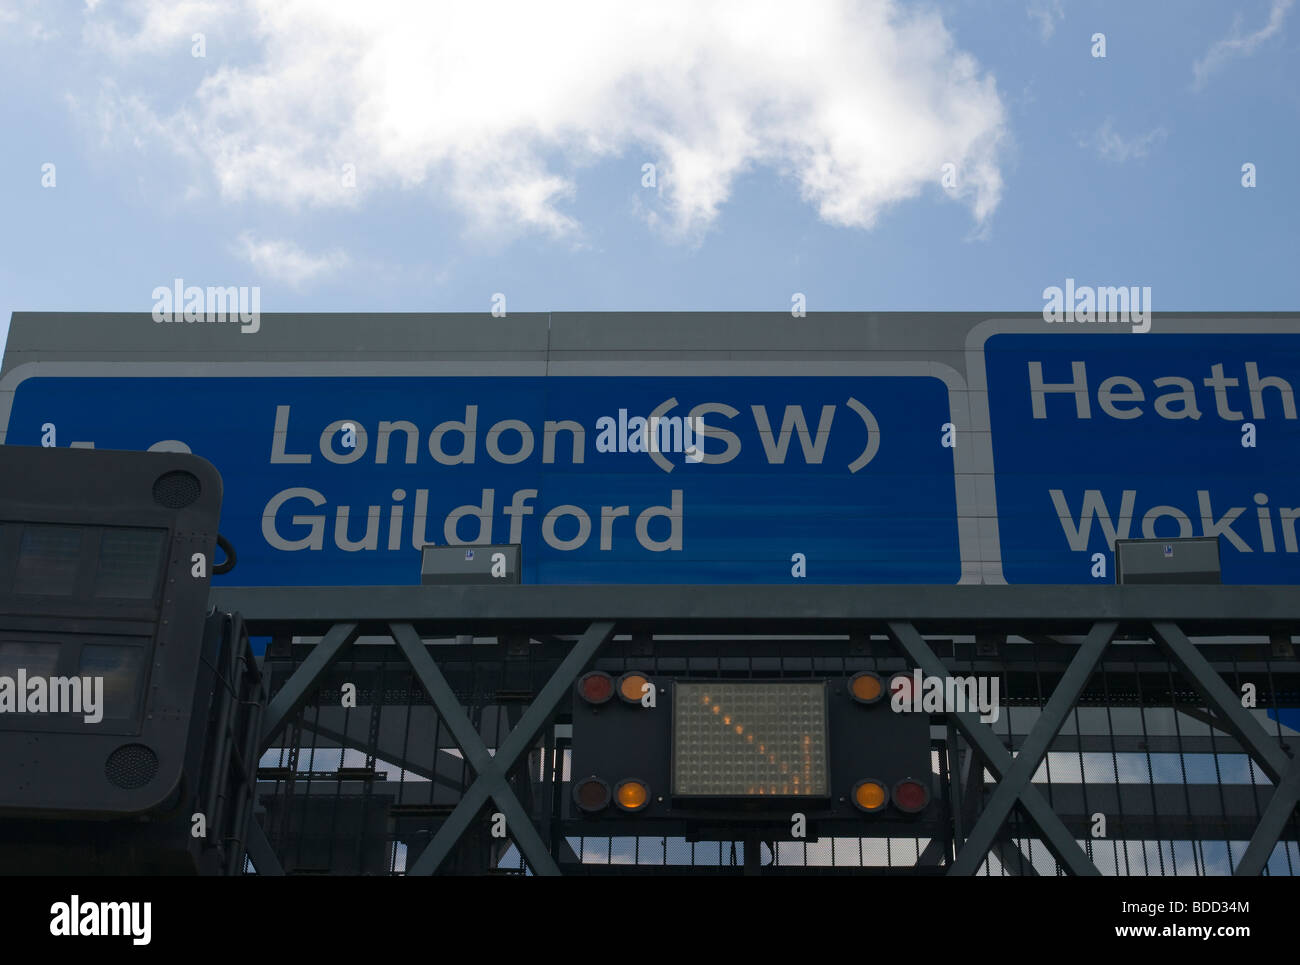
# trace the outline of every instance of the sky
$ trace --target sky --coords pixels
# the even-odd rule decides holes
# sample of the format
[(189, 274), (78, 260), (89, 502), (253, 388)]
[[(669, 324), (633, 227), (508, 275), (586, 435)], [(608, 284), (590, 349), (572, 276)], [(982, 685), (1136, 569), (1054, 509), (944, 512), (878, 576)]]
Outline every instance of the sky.
[(1049, 285), (1150, 286), (1154, 310), (1295, 310), (1300, 200), (1300, 19), (1293, 0), (1163, 3), (976, 0), (925, 3), (597, 2), (406, 3), (372, 0), (0, 0), (0, 213), (0, 342), (12, 311), (151, 311), (157, 286), (260, 286), (262, 311), (489, 311), (498, 292), (510, 311), (788, 311), (797, 292), (809, 311), (1040, 311)]
[(263, 312), (484, 312), (503, 294), (508, 311), (788, 311), (798, 293), (810, 311), (1041, 311), (1045, 289), (1074, 278), (1079, 285), (1149, 287), (1155, 311), (1300, 311), (1300, 13), (1294, 0), (992, 0), (760, 2), (756, 0), (656, 0), (652, 3), (322, 0), (0, 0), (0, 347), (13, 311), (151, 312), (158, 286), (259, 286)]

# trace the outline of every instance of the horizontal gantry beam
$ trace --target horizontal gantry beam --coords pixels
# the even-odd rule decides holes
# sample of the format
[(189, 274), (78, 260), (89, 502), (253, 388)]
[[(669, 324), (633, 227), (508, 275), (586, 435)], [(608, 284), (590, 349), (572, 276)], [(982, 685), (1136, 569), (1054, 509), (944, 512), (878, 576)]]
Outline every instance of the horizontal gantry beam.
[(751, 633), (845, 633), (862, 628), (864, 622), (908, 621), (925, 633), (970, 633), (974, 627), (1017, 632), (1087, 633), (1096, 620), (1118, 621), (1121, 636), (1127, 623), (1175, 622), (1188, 634), (1264, 633), (1271, 627), (1296, 632), (1300, 625), (1300, 586), (1145, 585), (895, 586), (778, 585), (774, 586), (525, 586), (215, 587), (210, 602), (220, 610), (241, 612), (254, 634), (285, 630), (300, 634), (323, 633), (338, 623), (358, 623), (359, 633), (382, 633), (390, 622), (410, 623), (421, 633), (581, 632), (594, 620), (615, 620), (621, 633), (649, 626), (657, 632), (722, 630)]
[[(323, 635), (272, 700), (263, 731), (264, 746), (321, 689), (335, 664), (365, 636), (392, 637), (475, 776), (407, 873), (431, 873), (441, 868), (490, 799), (509, 819), (513, 838), (535, 874), (559, 873), (559, 860), (510, 783), (509, 771), (533, 746), (580, 672), (618, 635), (640, 652), (654, 638), (684, 634), (739, 638), (749, 635), (844, 638), (855, 653), (882, 634), (907, 663), (940, 680), (953, 672), (931, 645), (956, 651), (954, 640), (927, 640), (923, 634), (973, 637), (977, 656), (1006, 662), (1001, 642), (1011, 636), (1030, 639), (1037, 676), (1039, 655), (1054, 663), (1051, 692), (1014, 758), (1000, 735), (972, 711), (950, 708), (945, 713), (996, 782), (978, 813), (965, 814), (953, 837), (958, 851), (949, 874), (975, 874), (990, 852), (1005, 846), (1008, 819), (1018, 811), (1058, 862), (1073, 874), (1094, 875), (1100, 871), (1078, 843), (1096, 806), (1129, 836), (1215, 831), (1250, 844), (1234, 868), (1237, 874), (1259, 875), (1291, 819), (1300, 795), (1300, 765), (1290, 748), (1240, 703), (1238, 653), (1250, 662), (1264, 659), (1270, 689), (1279, 685), (1265, 655), (1231, 646), (1233, 687), (1190, 637), (1211, 637), (1207, 645), (1267, 638), (1275, 656), (1294, 662), (1290, 639), (1300, 628), (1300, 587), (1278, 586), (662, 586), (286, 587), (213, 589), (210, 602), (219, 610), (242, 613), (251, 634), (276, 636), (281, 660), (290, 637)], [(1108, 684), (1105, 656), (1115, 646), (1130, 648), (1134, 674), (1158, 649), (1166, 681), (1146, 680), (1176, 701), (1173, 666), (1201, 699), (1186, 713), (1230, 736), (1276, 786), (1212, 786), (1193, 807), (1190, 784), (1181, 785), (1185, 814), (1179, 815), (1178, 787), (1035, 784), (1031, 779), (1069, 722), (1078, 727), (1079, 705), (1095, 674)], [(451, 655), (425, 637), (496, 636), (505, 664), (525, 655), (530, 637), (552, 652), (542, 688), (529, 674), (514, 681), (532, 701), (493, 755), (478, 732), (438, 659)], [(1103, 689), (1107, 704), (1126, 704), (1132, 696)], [(367, 755), (378, 751), (379, 729), (367, 737)], [(977, 793), (980, 782), (966, 780), (962, 795)], [(1058, 638), (1087, 635), (1070, 646)], [(580, 634), (571, 644), (557, 637)]]

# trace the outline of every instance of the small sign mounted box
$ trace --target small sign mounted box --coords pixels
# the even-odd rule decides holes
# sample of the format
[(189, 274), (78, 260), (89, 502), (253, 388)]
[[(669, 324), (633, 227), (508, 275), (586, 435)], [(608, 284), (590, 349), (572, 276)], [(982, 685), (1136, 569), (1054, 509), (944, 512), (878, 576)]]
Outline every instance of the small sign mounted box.
[(1120, 584), (1220, 584), (1221, 578), (1218, 537), (1201, 537), (1197, 538), (1116, 540), (1116, 582)]
[(427, 545), (422, 548), (421, 585), (467, 585), (520, 584), (521, 548), (519, 544), (492, 544), (488, 545)]

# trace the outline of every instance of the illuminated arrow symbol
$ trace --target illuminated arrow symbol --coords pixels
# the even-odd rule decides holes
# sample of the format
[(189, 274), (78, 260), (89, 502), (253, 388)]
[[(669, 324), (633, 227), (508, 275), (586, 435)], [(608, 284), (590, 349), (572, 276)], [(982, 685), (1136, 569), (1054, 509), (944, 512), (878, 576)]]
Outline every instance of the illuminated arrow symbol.
[(848, 466), (850, 472), (855, 473), (867, 465), (877, 454), (880, 444), (880, 432), (878, 423), (873, 413), (863, 404), (851, 396), (845, 404), (861, 417), (868, 431), (868, 442), (861, 455)]

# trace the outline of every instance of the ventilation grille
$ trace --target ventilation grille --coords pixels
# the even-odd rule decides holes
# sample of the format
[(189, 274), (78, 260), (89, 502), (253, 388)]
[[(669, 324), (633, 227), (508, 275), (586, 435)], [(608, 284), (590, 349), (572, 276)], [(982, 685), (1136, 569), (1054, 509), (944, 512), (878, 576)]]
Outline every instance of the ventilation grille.
[(177, 470), (165, 473), (156, 480), (153, 486), (153, 498), (155, 502), (169, 509), (181, 509), (190, 505), (198, 499), (201, 491), (199, 480), (189, 472)]
[(128, 744), (118, 748), (107, 759), (105, 770), (108, 780), (115, 786), (125, 789), (135, 789), (145, 786), (154, 778), (158, 771), (158, 758), (150, 748), (141, 744)]

